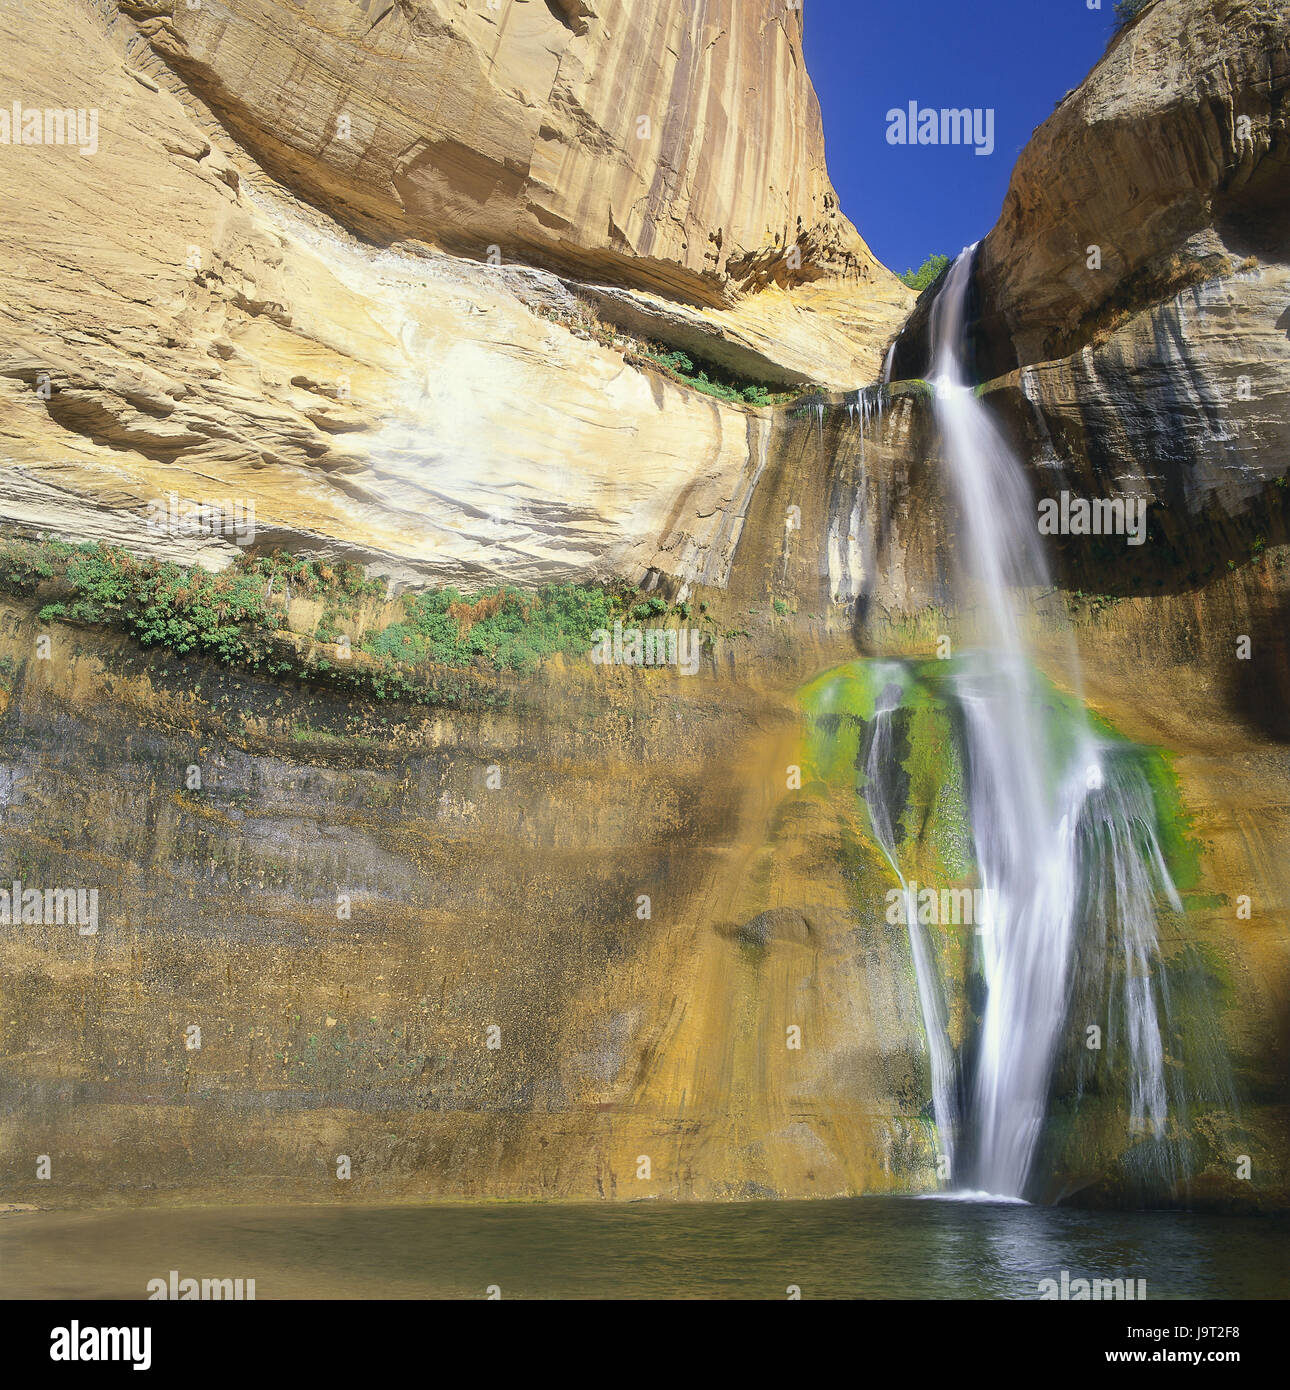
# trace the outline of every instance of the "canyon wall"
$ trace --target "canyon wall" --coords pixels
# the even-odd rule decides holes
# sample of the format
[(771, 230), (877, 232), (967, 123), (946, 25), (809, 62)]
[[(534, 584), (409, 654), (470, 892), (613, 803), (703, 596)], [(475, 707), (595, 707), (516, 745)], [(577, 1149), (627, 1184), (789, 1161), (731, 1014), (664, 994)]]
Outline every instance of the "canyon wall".
[[(800, 18), (774, 4), (709, 6), (700, 52), (671, 41), (681, 11), (652, 3), (612, 4), (578, 16), (531, 0), (475, 5), (169, 5), (50, 0), (38, 25), (9, 5), (1, 12), (0, 79), (25, 110), (68, 109), (96, 115), (95, 147), (7, 145), (0, 160), (0, 191), (7, 208), (0, 259), (0, 516), (19, 526), (226, 565), (234, 548), (223, 541), (150, 536), (143, 523), (149, 502), (167, 494), (253, 503), (262, 541), (378, 565), (397, 582), (671, 575), (682, 583), (729, 565), (725, 545), (763, 458), (772, 413), (700, 395), (639, 356), (647, 338), (687, 347), (756, 383), (855, 385), (876, 375), (884, 343), (913, 297), (870, 257), (840, 214), (823, 170), (818, 111), (800, 60)], [(398, 151), (460, 146), (469, 125), (479, 144), (476, 163), (523, 164), (532, 174), (469, 257), (449, 253), (440, 234), (466, 215), (420, 155), (399, 175)], [(634, 83), (657, 123), (654, 143), (603, 132), (582, 97), (622, 115)], [(804, 282), (754, 269), (800, 228)], [(571, 230), (551, 240), (588, 254), (540, 255), (544, 210), (559, 208)], [(710, 216), (725, 250), (705, 252), (671, 214), (684, 205), (684, 226)], [(318, 131), (348, 102), (356, 135), (329, 145)], [(610, 185), (631, 239), (608, 242)], [(762, 64), (784, 76), (771, 102)], [(646, 49), (667, 63), (658, 72), (639, 61)], [(614, 286), (590, 283), (616, 266)]]
[[(978, 373), (1003, 389), (1016, 432), (1045, 492), (1142, 499), (1151, 507), (1154, 535), (1171, 555), (1178, 575), (1197, 578), (1200, 556), (1223, 561), (1282, 530), (1280, 496), (1290, 459), (1290, 14), (1278, 0), (1156, 0), (1114, 38), (1100, 64), (1037, 131), (1018, 160), (999, 221), (982, 243), (978, 261)], [(1142, 554), (1107, 568), (1111, 585), (1141, 588)], [(1072, 588), (1090, 584), (1087, 572), (1073, 577)]]
[[(1036, 132), (1018, 159), (999, 221), (982, 242), (977, 260), (975, 346), (978, 378), (993, 385), (1042, 492), (1144, 499), (1181, 582), (1203, 553), (1221, 561), (1280, 530), (1278, 493), (1290, 462), (1290, 14), (1278, 0), (1155, 0), (1113, 38), (1103, 59)], [(921, 376), (928, 370), (930, 291), (922, 298), (897, 354), (897, 375)], [(1107, 569), (1107, 583), (1131, 589), (1145, 552)], [(1096, 582), (1087, 571), (1072, 574), (1072, 588)]]
[[(0, 834), (9, 878), (102, 886), (102, 928), (5, 926), (0, 1136), (7, 1195), (42, 1202), (537, 1196), (575, 1198), (805, 1196), (932, 1187), (936, 1165), (925, 1051), (905, 933), (885, 921), (890, 872), (870, 840), (851, 768), (832, 782), (811, 772), (801, 687), (858, 653), (933, 656), (963, 618), (946, 610), (956, 525), (922, 387), (898, 382), (878, 423), (837, 392), (769, 410), (706, 398), (640, 358), (641, 337), (697, 353), (761, 382), (849, 388), (871, 380), (913, 297), (870, 260), (828, 189), (796, 13), (768, 2), (700, 4), (689, 26), (654, 0), (489, 4), (120, 0), (51, 0), (41, 26), (4, 11), (3, 78), (26, 106), (101, 109), (98, 153), (9, 147), (0, 165), (9, 211), (0, 268), (0, 514), (9, 524), (224, 566), (232, 546), (147, 533), (143, 509), (164, 493), (254, 500), (261, 544), (366, 561), (397, 584), (623, 577), (706, 606), (717, 639), (695, 678), (553, 659), (498, 711), (425, 710), (349, 699), (38, 617), (39, 598), (0, 608)], [(1286, 460), (1284, 182), (1284, 11), (1252, 0), (1156, 0), (1036, 136), (979, 265), (979, 352), (990, 395), (1044, 487), (1117, 495), (1124, 478), (1150, 493), (1153, 543), (1137, 551), (1063, 542), (1057, 596), (1074, 610), (1089, 702), (1126, 736), (1171, 750), (1200, 863), (1165, 951), (1198, 950), (1245, 1111), (1206, 1106), (1185, 1121), (1207, 1164), (1195, 1185), (1162, 1196), (1235, 1208), (1286, 1206), (1290, 996), (1285, 625), (1287, 539), (1276, 508)], [(1133, 1147), (1110, 1117), (1055, 1159), (1049, 1198), (1134, 1201)], [(898, 377), (922, 376), (926, 299), (897, 355)], [(1250, 1184), (1227, 1161), (1234, 1142), (1255, 1161)], [(1105, 276), (1079, 269), (1100, 233)], [(805, 250), (800, 280), (785, 258), (791, 236)], [(1227, 140), (1248, 108), (1250, 141)]]
[(802, 56), (803, 11), (776, 0), (702, 0), (690, 7), (659, 0), (478, 0), (305, 0), (285, 6), (266, 0), (231, 0), (190, 9), (172, 0), (118, 0), (158, 54), (268, 172), (373, 241), (414, 238), (482, 261), (496, 244), (507, 260), (539, 258), (584, 280), (609, 279), (708, 305), (731, 304), (743, 290), (775, 281), (786, 286), (831, 275), (872, 276), (878, 268), (839, 205), (828, 178), (819, 109)]
[[(927, 657), (961, 633), (943, 577), (953, 558), (951, 517), (920, 397), (900, 395), (867, 437), (844, 406), (780, 419), (724, 586), (694, 586), (721, 634), (694, 677), (557, 659), (510, 688), (509, 708), (463, 712), (362, 701), (156, 650), (77, 624), (39, 622), (33, 602), (7, 601), (0, 616), (0, 829), (9, 873), (28, 884), (99, 884), (100, 926), (5, 926), (4, 1103), (0, 1140), (11, 1198), (44, 1203), (297, 1200), (372, 1201), (439, 1196), (714, 1199), (927, 1190), (937, 1179), (928, 1067), (906, 930), (888, 919), (891, 871), (871, 838), (856, 767), (821, 768), (818, 741), (862, 736), (866, 714), (821, 717), (800, 691), (862, 650)], [(1171, 749), (1198, 861), (1179, 915), (1167, 916), (1163, 949), (1190, 989), (1174, 1001), (1176, 1027), (1229, 1064), (1243, 1107), (1206, 1095), (1172, 1132), (1201, 1156), (1178, 1188), (1143, 1187), (1112, 1096), (1093, 1095), (1053, 1162), (1044, 1196), (1084, 1202), (1174, 1201), (1238, 1211), (1286, 1204), (1287, 819), (1283, 806), (1290, 756), (1243, 720), (1222, 675), (1222, 644), (1191, 652), (1180, 635), (1195, 609), (1183, 598), (1134, 600), (1084, 613), (1076, 626), (1094, 708), (1133, 739)], [(944, 747), (910, 746), (911, 830), (918, 855), (943, 855), (959, 771)], [(1249, 565), (1210, 586), (1205, 613), (1244, 614), (1264, 578)], [(1238, 1181), (1227, 1160), (1234, 1144), (1255, 1162), (1254, 1182)], [(1144, 667), (1175, 683), (1142, 701)], [(35, 1178), (37, 1154), (51, 1155), (56, 1183)], [(1250, 920), (1235, 919), (1239, 893), (1253, 898)], [(945, 939), (952, 958), (971, 930)]]
[(1103, 59), (1036, 132), (1017, 161), (999, 221), (982, 244), (980, 271), (989, 327), (1000, 326), (999, 345), (1011, 343), (1020, 366), (1070, 357), (1138, 314), (1172, 298), (1176, 291), (1223, 277), (1284, 266), (1290, 254), (1290, 16), (1277, 0), (1156, 0), (1114, 37)]
[[(485, 713), (372, 705), (158, 652), (75, 625), (54, 624), (49, 656), (39, 655), (48, 627), (22, 602), (0, 612), (3, 862), (24, 882), (100, 884), (99, 927), (6, 925), (0, 1136), (7, 1197), (45, 1204), (235, 1200), (369, 1201), (432, 1196), (718, 1199), (924, 1189), (936, 1179), (926, 1068), (905, 931), (886, 922), (886, 866), (864, 843), (863, 807), (848, 786), (837, 795), (806, 774), (795, 682), (855, 651), (815, 545), (836, 506), (811, 419), (788, 424), (771, 452), (737, 570), (720, 623), (728, 632), (694, 677), (555, 660), (516, 686), (511, 708)], [(801, 535), (783, 528), (780, 495), (800, 499)], [(28, 1156), (51, 1155), (54, 1182), (38, 1181)]]

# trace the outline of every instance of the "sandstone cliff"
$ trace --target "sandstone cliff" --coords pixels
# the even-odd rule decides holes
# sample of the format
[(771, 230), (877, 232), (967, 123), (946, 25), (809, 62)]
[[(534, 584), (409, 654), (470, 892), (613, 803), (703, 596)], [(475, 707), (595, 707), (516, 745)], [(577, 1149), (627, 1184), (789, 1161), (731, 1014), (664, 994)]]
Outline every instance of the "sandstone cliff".
[[(873, 271), (827, 204), (811, 117), (779, 149), (742, 153), (738, 133), (779, 120), (729, 64), (770, 63), (800, 113), (811, 109), (792, 17), (756, 4), (697, 6), (702, 52), (653, 3), (325, 4), (281, 8), (50, 0), (55, 24), (6, 28), (5, 79), (27, 104), (110, 111), (98, 155), (10, 148), (0, 164), (18, 254), (0, 262), (5, 333), (0, 364), (0, 512), (23, 524), (194, 556), (194, 543), (145, 537), (141, 509), (164, 489), (254, 498), (263, 540), (373, 560), (392, 577), (536, 580), (615, 572), (690, 593), (719, 637), (697, 678), (549, 663), (507, 712), (372, 704), (132, 644), (115, 633), (38, 618), (39, 597), (0, 610), (0, 822), (7, 859), (33, 880), (111, 884), (111, 931), (7, 928), (2, 1147), (18, 1198), (49, 1199), (27, 1156), (57, 1153), (60, 1201), (337, 1197), (335, 1155), (355, 1157), (355, 1200), (434, 1195), (733, 1197), (928, 1188), (936, 1165), (926, 1065), (906, 944), (881, 914), (891, 875), (864, 829), (853, 757), (811, 778), (799, 686), (858, 650), (929, 656), (962, 617), (946, 610), (956, 529), (920, 386), (897, 386), (883, 421), (860, 427), (873, 398), (762, 411), (702, 398), (586, 326), (586, 300), (618, 330), (644, 333), (777, 380), (852, 386), (870, 376), (910, 296)], [(1179, 1132), (1208, 1165), (1195, 1198), (1270, 1207), (1287, 1203), (1287, 781), (1286, 540), (1273, 489), (1284, 468), (1284, 250), (1243, 230), (1275, 225), (1283, 186), (1258, 174), (1284, 158), (1282, 19), (1254, 0), (1157, 0), (1039, 135), (981, 264), (982, 354), (994, 399), (1045, 478), (1106, 492), (1129, 474), (1154, 489), (1150, 559), (1070, 552), (1061, 574), (1095, 708), (1131, 739), (1170, 747), (1202, 857), (1164, 951), (1204, 959), (1199, 988), (1221, 1006), (1211, 1041), (1231, 1055), (1255, 1183), (1232, 1177), (1233, 1111), (1209, 1094)], [(1132, 1145), (1111, 1106), (1060, 1158), (1048, 1196), (1135, 1200)], [(720, 134), (692, 160), (631, 150), (633, 99), (645, 93)], [(1101, 281), (1080, 279), (1087, 206), (1130, 221), (1141, 189), (1153, 214)], [(1211, 95), (1220, 78), (1256, 109), (1258, 140), (1219, 168)], [(949, 764), (926, 766), (912, 834), (927, 846), (940, 831)], [(784, 285), (783, 238), (801, 215), (811, 283)], [(1233, 167), (1249, 194), (1238, 215), (1214, 193)], [(1262, 395), (1236, 398), (1236, 367), (1258, 362)], [(1211, 150), (1178, 166), (1154, 134), (1163, 121), (1184, 150)], [(502, 226), (507, 264), (489, 266), (477, 240)], [(323, 137), (348, 113), (354, 148)], [(1085, 184), (1071, 149), (1109, 177)], [(916, 330), (899, 359), (919, 376)], [(722, 247), (694, 237), (713, 213)], [(620, 84), (608, 102), (588, 62)]]
[[(1132, 548), (1054, 539), (1059, 576), (1070, 589), (1116, 596), (1164, 595), (1207, 586), (1225, 567), (1238, 568), (1286, 537), (1285, 488), (1290, 462), (1290, 12), (1274, 0), (1155, 0), (1113, 39), (1104, 58), (1039, 129), (1019, 159), (1001, 216), (978, 250), (973, 331), (977, 369), (1022, 455), (1031, 461), (1039, 494), (1140, 500), (1147, 503), (1151, 544)], [(1244, 629), (1268, 634), (1270, 649), (1263, 723), (1283, 724), (1274, 707), (1285, 696), (1284, 596), (1275, 582), (1254, 593)], [(896, 376), (921, 377), (928, 369), (931, 290), (921, 298), (896, 350)]]
[(1195, 286), (1239, 273), (1256, 282), (1290, 259), (1290, 15), (1278, 0), (1156, 0), (1113, 39), (1105, 56), (1078, 90), (1068, 94), (1019, 156), (999, 222), (983, 243), (980, 272), (988, 314), (1000, 318), (1021, 365), (1071, 356), (1141, 313)]
[(1102, 62), (1041, 128), (1020, 157), (999, 222), (983, 243), (979, 261), (984, 377), (1013, 369), (1014, 413), (1031, 455), (1046, 468), (1045, 487), (1068, 485), (1091, 495), (1134, 495), (1151, 500), (1161, 533), (1179, 556), (1206, 548), (1205, 526), (1252, 543), (1280, 506), (1269, 490), (1290, 468), (1290, 12), (1277, 0), (1157, 0), (1115, 38)]
[[(728, 304), (748, 287), (805, 282), (834, 272), (872, 278), (876, 265), (838, 205), (825, 169), (821, 118), (801, 52), (802, 10), (775, 0), (702, 0), (692, 7), (658, 0), (498, 0), (491, 4), (452, 0), (307, 0), (286, 6), (266, 0), (237, 0), (190, 9), (172, 0), (119, 0), (155, 49), (267, 170), (372, 239), (417, 238), (482, 261), (493, 244), (507, 261), (541, 258), (584, 279), (612, 278), (709, 305)], [(790, 245), (801, 251), (800, 269), (788, 264)]]
[[(253, 502), (264, 540), (377, 563), (396, 580), (668, 574), (683, 583), (722, 570), (769, 429), (769, 413), (706, 398), (633, 359), (617, 327), (696, 352), (754, 382), (853, 385), (870, 378), (910, 294), (869, 256), (840, 213), (824, 172), (818, 113), (800, 58), (800, 18), (775, 4), (707, 6), (691, 25), (677, 8), (641, 2), (569, 8), (512, 0), (504, 6), (319, 4), (204, 6), (52, 0), (40, 25), (5, 7), (0, 76), (26, 109), (91, 110), (101, 118), (96, 151), (9, 145), (0, 161), (0, 187), (8, 207), (0, 269), (0, 515), (26, 526), (150, 547), (141, 522), (149, 501), (170, 492)], [(182, 541), (167, 553), (225, 564), (229, 547)], [(802, 275), (782, 269), (789, 235), (803, 249)], [(635, 105), (653, 117), (653, 139), (635, 140)], [(606, 322), (598, 337), (583, 328), (589, 307)], [(351, 140), (332, 139), (339, 115), (350, 115)], [(498, 172), (486, 199), (475, 177), (494, 166)], [(773, 102), (763, 72), (780, 74)]]

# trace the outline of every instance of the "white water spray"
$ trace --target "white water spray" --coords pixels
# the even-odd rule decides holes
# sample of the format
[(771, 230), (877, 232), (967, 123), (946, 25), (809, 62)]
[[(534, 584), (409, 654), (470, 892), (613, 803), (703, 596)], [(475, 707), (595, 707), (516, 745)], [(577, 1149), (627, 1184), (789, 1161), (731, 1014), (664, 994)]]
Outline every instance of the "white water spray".
[(926, 932), (919, 920), (915, 895), (900, 866), (897, 849), (901, 836), (896, 820), (899, 811), (887, 785), (893, 768), (898, 766), (894, 735), (894, 720), (904, 698), (904, 667), (894, 661), (877, 699), (863, 750), (865, 780), (864, 795), (875, 837), (901, 883), (908, 933), (929, 1057), (933, 1108), (941, 1150), (954, 1170), (958, 1120), (956, 1102), (956, 1068), (949, 1042), (944, 999)]
[(969, 383), (963, 360), (974, 246), (957, 259), (932, 309), (934, 407), (963, 520), (961, 605), (975, 614), (974, 643), (953, 679), (963, 720), (969, 811), (988, 915), (978, 939), (986, 994), (965, 1120), (973, 1143), (971, 1185), (997, 1195), (1022, 1196), (1042, 1130), (1059, 1031), (1066, 1022), (1085, 873), (1110, 873), (1102, 894), (1102, 955), (1113, 937), (1125, 952), (1124, 1003), (1132, 1070), (1132, 1109), (1159, 1134), (1165, 1119), (1165, 1093), (1160, 1038), (1150, 973), (1155, 947), (1153, 878), (1177, 901), (1137, 789), (1107, 776), (1105, 750), (1081, 717), (1073, 749), (1057, 756), (1044, 720), (1045, 694), (1027, 637), (1028, 597), (1050, 586), (1032, 497), (1021, 465)]

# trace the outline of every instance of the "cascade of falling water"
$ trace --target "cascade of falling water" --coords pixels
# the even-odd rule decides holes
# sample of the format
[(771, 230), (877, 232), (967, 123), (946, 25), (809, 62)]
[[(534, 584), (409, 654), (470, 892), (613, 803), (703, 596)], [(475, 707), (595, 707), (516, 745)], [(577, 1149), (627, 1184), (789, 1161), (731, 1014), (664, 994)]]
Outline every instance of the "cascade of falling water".
[(858, 421), (860, 427), (859, 431), (861, 464), (865, 466), (866, 442), (872, 425), (877, 437), (881, 437), (882, 420), (888, 401), (888, 393), (882, 384), (860, 388), (847, 403), (848, 418), (853, 425)]
[[(1130, 1111), (1135, 1130), (1162, 1135), (1168, 1107), (1159, 1017), (1152, 985), (1151, 965), (1155, 951), (1155, 892), (1162, 884), (1175, 911), (1183, 907), (1168, 873), (1158, 841), (1150, 789), (1140, 769), (1122, 770), (1113, 759), (1108, 761), (1104, 785), (1091, 792), (1082, 827), (1084, 877), (1085, 971), (1104, 978), (1109, 964), (1122, 981), (1121, 1009), (1129, 1054), (1137, 1063), (1130, 1072)], [(1113, 1014), (1108, 1022), (1113, 1028), (1118, 1021)]]
[[(930, 1064), (933, 1107), (941, 1150), (954, 1172), (957, 1127), (955, 1063), (949, 1041), (943, 997), (924, 928), (918, 919), (916, 896), (900, 867), (897, 851), (896, 805), (889, 785), (893, 768), (898, 765), (895, 747), (894, 719), (903, 702), (904, 690), (898, 680), (885, 684), (876, 702), (863, 753), (865, 776), (864, 794), (874, 835), (900, 883)], [(900, 668), (893, 662), (893, 673), (900, 674)]]
[(818, 438), (823, 442), (823, 428), (826, 411), (826, 403), (822, 400), (813, 400), (807, 403), (807, 408), (816, 421)]
[(969, 812), (988, 918), (978, 925), (985, 999), (964, 1127), (971, 1135), (974, 1186), (1002, 1196), (1022, 1196), (1043, 1125), (1058, 1034), (1065, 1020), (1086, 875), (1110, 873), (1102, 898), (1103, 930), (1113, 932), (1125, 952), (1124, 993), (1134, 1113), (1159, 1133), (1165, 1114), (1164, 1066), (1149, 966), (1155, 953), (1154, 881), (1174, 893), (1158, 849), (1144, 851), (1133, 826), (1147, 822), (1139, 788), (1106, 784), (1105, 750), (1082, 718), (1072, 751), (1057, 759), (1043, 721), (1044, 695), (1025, 629), (1025, 595), (1048, 585), (1047, 567), (1040, 547), (1034, 505), (1022, 467), (972, 388), (963, 361), (974, 246), (958, 258), (932, 308), (934, 405), (962, 518), (963, 606), (976, 609), (975, 646), (963, 658), (953, 680), (963, 722)]
[[(866, 450), (871, 428), (879, 439), (889, 393), (885, 387), (879, 385), (860, 388), (846, 402), (848, 418), (853, 427), (858, 424), (860, 473), (856, 480), (840, 473), (831, 505), (827, 545), (827, 561), (831, 592), (836, 602), (849, 602), (856, 598), (864, 578), (872, 569), (872, 535), (866, 519)], [(824, 405), (817, 403), (818, 417), (822, 422)]]

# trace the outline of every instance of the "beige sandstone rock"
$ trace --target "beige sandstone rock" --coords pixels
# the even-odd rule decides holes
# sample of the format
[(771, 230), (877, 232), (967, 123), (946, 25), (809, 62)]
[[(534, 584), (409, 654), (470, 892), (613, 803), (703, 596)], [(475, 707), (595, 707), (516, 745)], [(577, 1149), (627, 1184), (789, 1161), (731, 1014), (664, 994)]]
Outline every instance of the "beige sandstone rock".
[[(977, 270), (982, 310), (979, 372), (1008, 377), (1015, 421), (1043, 492), (1069, 486), (1089, 496), (1141, 496), (1159, 508), (1154, 533), (1171, 547), (1180, 572), (1200, 568), (1234, 543), (1247, 554), (1256, 534), (1278, 531), (1280, 502), (1266, 491), (1290, 469), (1290, 12), (1281, 0), (1157, 0), (1113, 40), (1101, 62), (1035, 134), (1019, 158), (1000, 219), (981, 246)], [(901, 355), (903, 372), (915, 375), (925, 340)]]
[[(1290, 260), (1290, 14), (1282, 0), (1158, 0), (1115, 39), (1091, 75), (1035, 134), (1018, 160), (1001, 217), (982, 247), (981, 276), (991, 306), (1003, 319), (1023, 364), (1068, 355), (1105, 328), (1189, 285), (1230, 271), (1235, 263)], [(1101, 269), (1089, 268), (1090, 249), (1100, 250)]]
[[(826, 173), (819, 108), (801, 54), (802, 11), (777, 0), (703, 0), (692, 7), (663, 0), (607, 0), (562, 5), (535, 0), (308, 0), (287, 6), (272, 0), (229, 0), (191, 10), (171, 0), (119, 0), (120, 10), (138, 19), (153, 46), (251, 153), (283, 182), (373, 238), (412, 237), (482, 260), (494, 244), (508, 261), (539, 259), (582, 278), (613, 279), (709, 305), (730, 304), (745, 287), (843, 273), (870, 281), (883, 275), (839, 207)], [(803, 253), (800, 271), (787, 262), (793, 244)]]
[[(394, 578), (531, 581), (616, 572), (722, 580), (763, 455), (770, 415), (722, 405), (625, 363), (622, 355), (535, 313), (571, 304), (569, 287), (547, 271), (461, 258), (427, 245), (469, 225), (457, 191), (440, 200), (442, 168), (425, 159), (391, 160), (430, 128), (469, 133), (502, 160), (562, 159), (508, 211), (507, 255), (541, 251), (537, 202), (568, 216), (566, 268), (735, 300), (743, 283), (779, 274), (766, 257), (802, 208), (805, 275), (851, 276), (747, 295), (731, 310), (677, 307), (774, 378), (854, 385), (869, 378), (910, 296), (869, 258), (827, 189), (814, 104), (791, 23), (741, 21), (672, 73), (670, 107), (696, 151), (666, 213), (647, 199), (619, 207), (631, 248), (592, 233), (595, 177), (633, 189), (659, 174), (647, 140), (606, 154), (579, 101), (603, 102), (616, 81), (581, 51), (594, 40), (639, 60), (643, 44), (675, 66), (677, 45), (650, 4), (568, 7), (577, 36), (542, 5), (515, 0), (500, 20), (484, 7), (408, 5), (182, 6), (51, 0), (39, 25), (4, 10), (0, 78), (25, 108), (97, 111), (98, 149), (16, 145), (0, 148), (0, 194), (7, 208), (0, 269), (0, 517), (29, 526), (222, 564), (228, 544), (150, 536), (141, 522), (149, 501), (166, 495), (254, 502), (258, 537), (376, 563)], [(339, 103), (353, 115), (354, 145), (284, 156), (276, 141), (300, 140)], [(752, 61), (782, 64), (785, 87), (753, 109), (732, 100)], [(254, 156), (356, 228), (404, 244), (379, 251), (280, 186)], [(690, 230), (710, 214), (726, 250), (706, 261)], [(564, 140), (547, 134), (534, 100), (543, 80)], [(227, 128), (168, 71), (156, 54), (174, 62)]]

